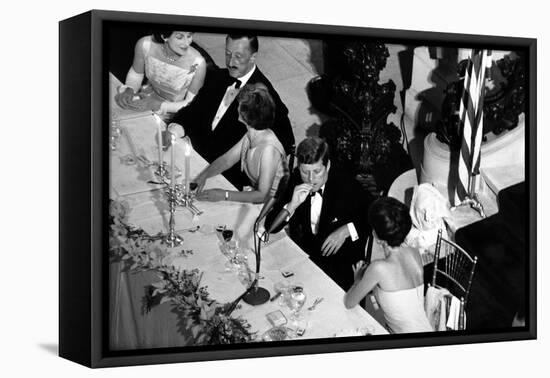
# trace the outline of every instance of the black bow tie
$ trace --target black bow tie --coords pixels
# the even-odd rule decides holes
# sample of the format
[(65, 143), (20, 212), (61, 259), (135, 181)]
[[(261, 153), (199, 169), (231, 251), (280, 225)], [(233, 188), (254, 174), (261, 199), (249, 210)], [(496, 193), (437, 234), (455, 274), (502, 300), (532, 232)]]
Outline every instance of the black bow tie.
[(318, 193), (322, 198), (323, 193), (323, 189), (320, 189), (316, 192), (312, 192), (311, 191), (310, 196), (313, 197)]
[(238, 79), (232, 78), (231, 76), (230, 81), (230, 82), (228, 86), (232, 86), (233, 84), (235, 85), (235, 89), (239, 89), (241, 86), (242, 82)]

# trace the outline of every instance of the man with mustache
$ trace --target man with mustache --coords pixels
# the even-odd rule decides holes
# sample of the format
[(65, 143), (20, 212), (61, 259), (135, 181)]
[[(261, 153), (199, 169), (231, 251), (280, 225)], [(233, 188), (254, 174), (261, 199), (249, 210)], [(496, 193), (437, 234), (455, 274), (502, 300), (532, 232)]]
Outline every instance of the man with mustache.
[[(257, 36), (251, 35), (235, 35), (231, 34), (226, 37), (225, 55), (226, 69), (221, 69), (208, 73), (204, 85), (189, 106), (181, 109), (171, 121), (182, 126), (186, 134), (190, 137), (194, 149), (210, 163), (227, 151), (240, 140), (247, 130), (245, 125), (238, 120), (238, 103), (235, 99), (239, 91), (245, 84), (262, 83), (266, 86), (276, 105), (275, 118), (272, 129), (284, 147), (287, 154), (291, 153), (295, 141), (288, 115), (288, 110), (269, 81), (258, 68), (255, 63), (259, 45)], [(249, 183), (237, 165), (231, 169), (224, 172), (224, 176), (239, 189)]]

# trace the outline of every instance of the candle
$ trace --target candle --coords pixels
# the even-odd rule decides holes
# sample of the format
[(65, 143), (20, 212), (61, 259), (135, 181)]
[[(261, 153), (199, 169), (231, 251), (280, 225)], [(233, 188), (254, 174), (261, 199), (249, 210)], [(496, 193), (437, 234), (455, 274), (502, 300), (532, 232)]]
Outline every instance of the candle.
[(185, 172), (184, 181), (185, 187), (185, 194), (189, 195), (190, 191), (190, 163), (191, 145), (188, 137), (184, 138), (184, 152)]
[(175, 148), (176, 138), (174, 134), (171, 134), (171, 188), (174, 189), (175, 187)]
[(162, 145), (162, 134), (161, 125), (162, 121), (160, 117), (156, 114), (153, 114), (157, 124), (157, 135), (158, 151), (159, 159), (158, 157), (159, 163), (159, 169), (163, 168), (162, 167), (163, 160)]

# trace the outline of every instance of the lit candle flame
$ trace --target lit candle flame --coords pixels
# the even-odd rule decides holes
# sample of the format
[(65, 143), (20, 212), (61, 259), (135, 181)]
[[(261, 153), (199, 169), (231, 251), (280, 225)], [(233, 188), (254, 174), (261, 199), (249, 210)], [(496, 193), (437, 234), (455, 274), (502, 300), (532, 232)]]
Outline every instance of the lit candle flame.
[(191, 145), (189, 140), (187, 139), (189, 138), (184, 138), (184, 155), (186, 156), (190, 156), (191, 152)]

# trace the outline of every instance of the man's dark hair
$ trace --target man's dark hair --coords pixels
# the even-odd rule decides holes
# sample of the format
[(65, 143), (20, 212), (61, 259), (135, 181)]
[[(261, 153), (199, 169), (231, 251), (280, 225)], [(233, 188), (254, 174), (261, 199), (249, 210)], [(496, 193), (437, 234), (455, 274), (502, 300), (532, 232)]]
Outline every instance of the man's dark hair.
[(319, 137), (309, 137), (305, 139), (298, 145), (296, 154), (299, 164), (314, 164), (321, 160), (323, 165), (327, 166), (330, 157), (328, 144), (325, 140)]
[(389, 246), (394, 247), (400, 246), (404, 241), (412, 226), (412, 221), (409, 213), (409, 209), (406, 205), (391, 197), (382, 197), (373, 202), (369, 208), (368, 213), (368, 221), (376, 233), (377, 237), (381, 240), (386, 241)]
[(257, 130), (261, 130), (271, 128), (273, 124), (275, 116), (275, 104), (265, 85), (261, 83), (254, 84), (246, 84), (239, 93), (237, 99), (239, 103), (238, 111), (244, 121), (251, 127)]
[(249, 42), (250, 49), (252, 54), (257, 52), (259, 48), (259, 44), (257, 35), (239, 34), (230, 34), (226, 37), (233, 40), (237, 40), (243, 38), (247, 38)]

